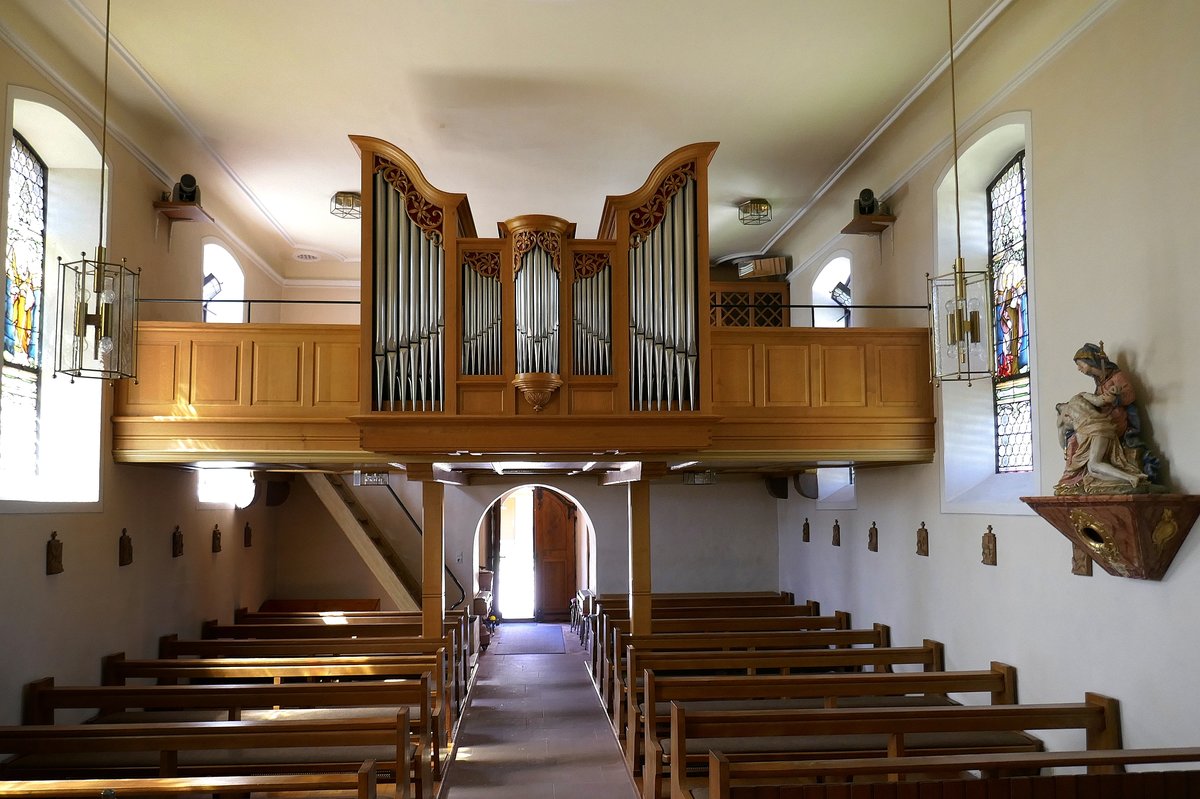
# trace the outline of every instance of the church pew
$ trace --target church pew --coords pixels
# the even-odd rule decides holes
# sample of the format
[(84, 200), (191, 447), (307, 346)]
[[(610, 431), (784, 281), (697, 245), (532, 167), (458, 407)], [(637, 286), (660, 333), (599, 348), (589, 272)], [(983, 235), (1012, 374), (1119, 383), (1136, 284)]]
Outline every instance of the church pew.
[[(1123, 768), (1130, 765), (1159, 765), (1200, 761), (1200, 747), (1080, 750), (1070, 751), (810, 760), (743, 760), (710, 750), (708, 784), (691, 790), (689, 799), (774, 799), (785, 796), (797, 799), (832, 799), (850, 796), (846, 782), (812, 783), (817, 778), (848, 780), (858, 776), (873, 781), (869, 787), (871, 799), (900, 799), (918, 795), (923, 799), (1017, 799), (1021, 797), (1072, 797), (1076, 799), (1102, 799), (1106, 797), (1136, 797), (1140, 799), (1175, 799), (1200, 795), (1200, 770), (1158, 771), (1020, 776), (1006, 776), (1012, 772), (1030, 772), (1047, 768), (1087, 767), (1089, 771)], [(958, 774), (979, 770), (981, 779), (946, 777), (933, 782), (928, 775)], [(922, 780), (915, 786), (906, 782), (913, 779)], [(875, 782), (886, 777), (894, 782)]]
[(1016, 668), (994, 661), (988, 670), (909, 672), (815, 673), (783, 675), (699, 676), (661, 675), (649, 668), (643, 670), (640, 693), (631, 693), (625, 742), (626, 763), (635, 775), (641, 775), (645, 753), (666, 751), (659, 741), (669, 728), (671, 702), (677, 702), (687, 710), (731, 710), (764, 707), (763, 700), (769, 700), (771, 708), (782, 709), (895, 706), (921, 704), (956, 704), (949, 694), (987, 693), (992, 704), (1016, 704)]
[(449, 633), (443, 639), (401, 638), (350, 638), (238, 639), (180, 639), (176, 633), (159, 638), (158, 657), (163, 659), (196, 658), (317, 657), (343, 657), (369, 655), (409, 655), (418, 654), (437, 655), (440, 651), (445, 653), (446, 665), (442, 679), (459, 713), (465, 698), (466, 687), (461, 669), (455, 667), (453, 638)]
[[(795, 596), (790, 592), (750, 592), (746, 593), (702, 593), (652, 594), (652, 610), (676, 607), (690, 607), (795, 605)], [(581, 644), (588, 648), (596, 638), (601, 614), (605, 612), (605, 608), (619, 617), (628, 618), (629, 608), (629, 594), (602, 594), (589, 597), (587, 611), (581, 623)]]
[[(799, 605), (778, 601), (762, 602), (736, 601), (714, 601), (696, 605), (684, 604), (653, 604), (652, 619), (705, 618), (737, 618), (741, 617), (790, 615), (803, 616), (820, 616), (820, 603), (812, 600)], [(598, 604), (589, 622), (592, 629), (588, 637), (589, 653), (594, 661), (596, 657), (594, 650), (598, 646), (603, 647), (610, 638), (609, 628), (610, 620), (618, 620), (628, 624), (629, 612), (627, 603), (612, 603), (608, 605)]]
[[(672, 651), (706, 650), (743, 651), (774, 649), (848, 648), (858, 645), (865, 647), (891, 647), (892, 633), (887, 625), (875, 624), (870, 630), (833, 629), (806, 622), (797, 629), (792, 625), (786, 630), (683, 632), (653, 632), (645, 636), (636, 636), (619, 626), (613, 630), (612, 643), (606, 659), (605, 673), (609, 675), (607, 683), (601, 687), (601, 693), (614, 719), (618, 719), (620, 713), (613, 713), (613, 705), (623, 701), (626, 682), (625, 654), (631, 646), (641, 650)], [(806, 619), (826, 619), (830, 617), (806, 617)], [(835, 618), (832, 623), (840, 625), (840, 619)]]
[[(14, 755), (0, 765), (0, 778), (8, 779), (230, 776), (277, 772), (296, 773), (351, 772), (367, 760), (374, 760), (381, 780), (394, 780), (397, 797), (412, 797), (414, 784), (422, 791), (421, 798), (431, 797), (427, 758), (418, 756), (410, 738), (407, 708), (389, 717), (325, 720), (46, 725), (0, 727), (0, 753)], [(425, 769), (410, 779), (410, 764)]]
[[(793, 759), (881, 756), (901, 757), (913, 752), (932, 754), (969, 754), (975, 752), (1040, 751), (1043, 743), (1028, 730), (1073, 729), (1084, 730), (1088, 749), (1116, 749), (1121, 747), (1119, 704), (1115, 699), (1088, 692), (1083, 703), (1024, 705), (944, 706), (910, 708), (859, 708), (787, 710), (692, 711), (675, 702), (671, 706), (670, 738), (662, 742), (669, 749), (670, 799), (686, 799), (694, 786), (707, 783), (708, 751), (717, 750), (727, 754), (778, 754)], [(661, 796), (659, 765), (664, 759), (647, 754), (644, 796), (649, 799)]]
[[(772, 617), (750, 618), (711, 618), (661, 619), (653, 622), (651, 635), (685, 634), (710, 636), (725, 633), (735, 634), (792, 633), (811, 631), (843, 629), (849, 618), (848, 614), (835, 614), (831, 616)], [(620, 673), (618, 665), (623, 656), (624, 648), (618, 649), (619, 635), (630, 634), (629, 621), (612, 619), (609, 623), (608, 642), (599, 655), (597, 687), (608, 711), (612, 713), (616, 698), (612, 689)]]
[(444, 728), (432, 709), (433, 693), (428, 673), (401, 681), (269, 684), (56, 686), (51, 676), (28, 684), (24, 692), (22, 723), (32, 725), (55, 724), (56, 711), (71, 709), (95, 710), (97, 714), (93, 721), (100, 723), (121, 723), (153, 721), (227, 721), (297, 718), (341, 718), (395, 712), (402, 706), (410, 709), (411, 738), (419, 752), (427, 753), (435, 779), (440, 779), (444, 754), (447, 747)]
[(431, 675), (432, 695), (432, 715), (441, 733), (440, 742), (444, 745), (452, 735), (455, 720), (452, 702), (447, 701), (446, 685), (442, 677), (445, 670), (443, 653), (431, 655), (357, 656), (298, 658), (269, 658), (163, 659), (129, 660), (121, 653), (110, 654), (102, 659), (102, 685), (123, 685), (132, 679), (152, 679), (164, 684), (201, 680), (208, 682), (243, 683), (267, 680), (275, 682), (318, 679), (377, 680), (401, 678), (418, 679), (425, 674)]
[[(744, 633), (775, 631), (793, 631), (849, 628), (850, 614), (838, 612), (832, 615), (772, 616), (768, 615), (743, 617), (706, 616), (681, 618), (659, 618), (653, 620), (651, 634), (678, 633), (706, 634), (723, 632)], [(593, 679), (607, 704), (611, 696), (603, 686), (612, 681), (612, 655), (616, 635), (630, 632), (630, 620), (610, 617), (604, 614), (591, 651)]]
[[(643, 672), (647, 669), (663, 674), (706, 676), (725, 676), (733, 674), (836, 672), (859, 671), (868, 667), (874, 672), (891, 672), (896, 665), (920, 666), (924, 671), (945, 671), (944, 645), (926, 638), (920, 647), (881, 647), (834, 649), (805, 649), (729, 652), (712, 650), (652, 651), (641, 652), (631, 647), (627, 648), (625, 660), (626, 684), (640, 690)], [(621, 737), (624, 733), (624, 710), (619, 719), (614, 719), (614, 732)], [(621, 704), (628, 708), (628, 697), (621, 697)]]
[(320, 799), (378, 799), (376, 762), (367, 759), (356, 772), (313, 774), (265, 774), (248, 776), (143, 778), (6, 780), (0, 780), (0, 796), (9, 799), (94, 799), (109, 792), (122, 797), (160, 797), (178, 795), (213, 794), (247, 795), (269, 793), (302, 795), (309, 792), (319, 792)]
[[(381, 632), (376, 625), (394, 624), (407, 626), (396, 630), (393, 636), (422, 638), (423, 634), (423, 620), (420, 611), (361, 611), (339, 612), (335, 615), (325, 612), (251, 612), (244, 608), (239, 608), (234, 611), (235, 626), (270, 627), (270, 631), (263, 630), (261, 635), (249, 635), (229, 632), (228, 626), (218, 625), (215, 620), (205, 622), (202, 628), (202, 637), (242, 638), (253, 637), (341, 637), (349, 634), (344, 628), (355, 624), (354, 636), (386, 637), (388, 632)], [(452, 642), (448, 650), (451, 656), (451, 667), (456, 670), (456, 696), (459, 703), (465, 700), (466, 689), (470, 682), (472, 629), (472, 618), (466, 609), (446, 611), (444, 621), (444, 635), (449, 636)], [(341, 633), (332, 634), (307, 627), (291, 636), (276, 634), (274, 628), (287, 624), (310, 625), (319, 628), (343, 629)], [(358, 625), (368, 625), (365, 631)]]
[(361, 598), (307, 598), (285, 599), (276, 598), (265, 600), (259, 605), (259, 611), (266, 612), (286, 612), (299, 611), (310, 612), (333, 611), (371, 611), (380, 609), (382, 602), (378, 597)]

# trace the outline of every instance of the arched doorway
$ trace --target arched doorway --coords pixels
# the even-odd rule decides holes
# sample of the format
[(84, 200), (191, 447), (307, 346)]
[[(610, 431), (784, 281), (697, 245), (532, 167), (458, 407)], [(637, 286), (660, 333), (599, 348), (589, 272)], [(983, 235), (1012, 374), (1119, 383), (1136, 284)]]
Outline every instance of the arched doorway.
[(546, 486), (524, 485), (511, 490), (495, 500), (484, 514), (477, 532), (477, 554), (481, 567), (492, 572), (493, 605), (506, 620), (531, 619), (550, 622), (569, 621), (571, 601), (579, 589), (592, 585), (594, 570), (594, 533), (587, 515), (574, 499), (562, 492)]

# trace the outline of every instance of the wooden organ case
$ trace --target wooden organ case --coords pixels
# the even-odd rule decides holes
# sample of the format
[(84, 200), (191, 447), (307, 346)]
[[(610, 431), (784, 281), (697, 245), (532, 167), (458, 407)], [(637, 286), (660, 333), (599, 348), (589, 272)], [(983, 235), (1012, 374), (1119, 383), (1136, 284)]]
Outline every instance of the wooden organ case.
[(399, 149), (379, 139), (354, 136), (362, 162), (363, 212), (360, 414), (354, 417), (364, 450), (422, 455), (665, 453), (702, 450), (710, 446), (715, 423), (706, 355), (709, 345), (707, 169), (717, 144), (704, 142), (680, 148), (662, 160), (637, 192), (606, 198), (597, 240), (576, 239), (574, 223), (547, 215), (523, 215), (499, 224), (499, 239), (478, 238), (465, 194), (446, 193), (430, 185), (413, 160)]

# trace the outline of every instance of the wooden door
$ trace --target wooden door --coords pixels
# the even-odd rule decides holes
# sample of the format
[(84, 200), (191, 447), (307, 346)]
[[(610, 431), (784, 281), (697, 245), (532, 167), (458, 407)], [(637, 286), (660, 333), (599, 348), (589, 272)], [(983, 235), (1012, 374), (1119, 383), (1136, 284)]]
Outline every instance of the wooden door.
[(539, 621), (569, 621), (569, 605), (576, 592), (576, 530), (577, 508), (571, 501), (554, 491), (538, 487), (534, 489), (533, 508), (533, 527), (535, 574), (535, 618)]

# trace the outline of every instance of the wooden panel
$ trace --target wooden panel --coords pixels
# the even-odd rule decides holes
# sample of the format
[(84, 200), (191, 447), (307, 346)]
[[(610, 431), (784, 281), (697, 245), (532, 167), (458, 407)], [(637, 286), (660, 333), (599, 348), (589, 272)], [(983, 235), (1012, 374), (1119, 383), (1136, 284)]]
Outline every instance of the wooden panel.
[(921, 370), (928, 362), (928, 352), (926, 348), (912, 345), (896, 345), (882, 344), (875, 347), (876, 360), (879, 383), (878, 393), (880, 406), (912, 408), (919, 407), (920, 383), (928, 382), (928, 378), (921, 380)]
[(240, 348), (238, 342), (204, 341), (192, 341), (192, 361), (190, 402), (194, 405), (237, 405), (240, 401)]
[(570, 414), (587, 415), (607, 415), (615, 413), (615, 389), (608, 388), (570, 387), (569, 392), (569, 410)]
[(160, 342), (151, 344), (139, 343), (137, 354), (139, 376), (137, 381), (121, 381), (128, 389), (127, 403), (132, 406), (158, 404), (172, 405), (177, 401), (176, 392), (178, 380), (177, 366), (179, 353), (179, 342)]
[(459, 383), (458, 402), (460, 413), (464, 415), (497, 415), (505, 412), (505, 399), (508, 393), (505, 386), (475, 386)]
[(765, 404), (772, 407), (785, 406), (807, 406), (811, 404), (809, 371), (810, 367), (808, 349), (794, 346), (767, 345), (764, 352), (765, 384)]
[(754, 405), (754, 347), (750, 344), (714, 345), (712, 349), (712, 362), (713, 401), (716, 406), (743, 406), (748, 407)]
[(299, 405), (303, 394), (301, 384), (302, 375), (303, 343), (294, 341), (280, 342), (256, 342), (252, 346), (252, 373), (250, 401), (252, 405)]
[(815, 345), (815, 355), (818, 360), (818, 405), (841, 407), (865, 407), (867, 402), (865, 367), (866, 362), (865, 347), (861, 345), (851, 345), (839, 346)]
[(341, 403), (358, 403), (359, 347), (355, 344), (317, 341), (314, 346), (313, 406), (320, 406)]

